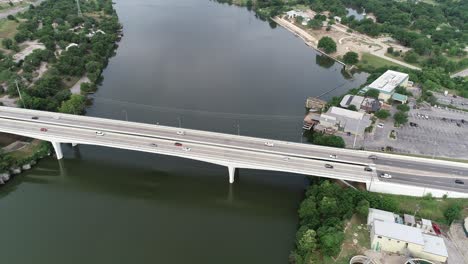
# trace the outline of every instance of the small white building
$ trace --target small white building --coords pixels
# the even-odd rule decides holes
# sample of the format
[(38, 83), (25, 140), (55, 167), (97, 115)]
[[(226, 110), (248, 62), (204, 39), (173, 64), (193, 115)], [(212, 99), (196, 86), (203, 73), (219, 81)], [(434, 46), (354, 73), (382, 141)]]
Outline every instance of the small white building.
[(372, 208), (369, 208), (367, 223), (368, 226), (372, 226), (375, 220), (380, 221), (389, 222), (394, 223), (396, 218), (398, 217), (398, 216), (391, 212), (386, 211)]
[(432, 235), (423, 234), (421, 229), (405, 225), (392, 222), (375, 220), (372, 226), (371, 233), (371, 245), (373, 250), (380, 251), (384, 251), (406, 255), (411, 255), (415, 257), (421, 258), (433, 261), (446, 262), (448, 255), (443, 239)]
[(358, 111), (360, 109), (362, 104), (364, 100), (364, 97), (356, 95), (352, 95), (348, 94), (346, 95), (345, 95), (340, 103), (340, 106), (345, 108), (349, 108), (349, 106), (354, 105)]

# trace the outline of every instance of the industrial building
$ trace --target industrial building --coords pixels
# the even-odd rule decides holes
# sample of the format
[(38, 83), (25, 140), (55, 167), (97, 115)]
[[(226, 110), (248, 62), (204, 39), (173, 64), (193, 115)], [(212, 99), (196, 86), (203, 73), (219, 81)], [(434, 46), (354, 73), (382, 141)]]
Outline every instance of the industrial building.
[(447, 260), (448, 254), (443, 239), (439, 237), (427, 234), (424, 234), (420, 228), (413, 227), (401, 224), (381, 221), (374, 221), (371, 231), (371, 244), (373, 249), (379, 251), (381, 250), (405, 255), (409, 254), (415, 257), (421, 258), (434, 261), (444, 262)]
[(418, 224), (413, 216), (405, 214), (403, 219), (397, 214), (381, 210), (370, 208), (368, 216), (368, 225), (371, 229), (370, 236), (372, 249), (376, 251), (384, 251), (421, 258), (433, 261), (444, 262), (447, 260), (448, 256), (447, 250), (443, 238), (433, 235), (432, 224), (430, 220), (422, 219), (422, 225)]
[(371, 124), (370, 115), (363, 113), (349, 110), (337, 107), (332, 107), (325, 113), (321, 113), (319, 120), (319, 124), (315, 126), (314, 130), (324, 132), (335, 131), (339, 131), (348, 132), (352, 134), (363, 135), (365, 128)]

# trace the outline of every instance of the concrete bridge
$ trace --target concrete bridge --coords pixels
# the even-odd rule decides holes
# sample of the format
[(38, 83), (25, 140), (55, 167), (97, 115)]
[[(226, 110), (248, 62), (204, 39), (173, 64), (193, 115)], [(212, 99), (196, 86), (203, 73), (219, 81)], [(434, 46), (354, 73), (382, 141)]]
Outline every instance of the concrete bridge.
[[(228, 167), (229, 182), (233, 183), (236, 169), (243, 168), (287, 172), (364, 183), (369, 190), (385, 192), (385, 188), (391, 186), (403, 192), (418, 193), (415, 188), (424, 188), (424, 192), (439, 192), (443, 195), (449, 193), (457, 197), (468, 197), (468, 164), (403, 156), (335, 148), (219, 133), (108, 119), (6, 107), (0, 107), (0, 132), (15, 134), (52, 142), (58, 160), (63, 157), (61, 143), (94, 145), (154, 153), (191, 159)], [(377, 176), (384, 172), (391, 174), (393, 179), (385, 180)], [(467, 185), (454, 184), (455, 179), (467, 179)], [(370, 167), (373, 171), (366, 171), (365, 167)], [(377, 156), (377, 159), (370, 159), (371, 155)]]

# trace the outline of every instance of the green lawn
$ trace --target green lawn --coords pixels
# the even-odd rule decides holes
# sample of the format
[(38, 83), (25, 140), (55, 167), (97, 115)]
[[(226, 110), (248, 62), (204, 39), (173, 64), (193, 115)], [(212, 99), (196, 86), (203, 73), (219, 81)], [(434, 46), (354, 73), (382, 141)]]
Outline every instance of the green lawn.
[(0, 22), (0, 39), (9, 38), (13, 38), (17, 31), (17, 29), (16, 29), (19, 23), (15, 21), (6, 19), (1, 19)]
[(387, 195), (393, 197), (397, 202), (399, 206), (399, 213), (413, 214), (419, 205), (420, 208), (415, 216), (428, 219), (435, 221), (439, 223), (444, 223), (445, 218), (443, 214), (447, 207), (455, 203), (459, 202), (465, 208), (462, 213), (464, 218), (468, 216), (468, 199), (450, 199), (434, 198), (416, 197), (408, 196), (392, 195), (382, 194), (383, 196)]
[(401, 67), (401, 65), (395, 63), (381, 58), (376, 56), (369, 53), (363, 53), (360, 62), (356, 65), (360, 68), (364, 70), (369, 69), (375, 69), (383, 67), (389, 67), (396, 66)]
[(420, 57), (418, 62), (416, 63), (412, 63), (406, 62), (402, 56), (394, 56), (393, 54), (385, 53), (385, 56), (390, 58), (395, 59), (402, 62), (412, 65), (417, 67), (422, 68), (422, 66), (419, 62), (427, 58), (423, 57)]

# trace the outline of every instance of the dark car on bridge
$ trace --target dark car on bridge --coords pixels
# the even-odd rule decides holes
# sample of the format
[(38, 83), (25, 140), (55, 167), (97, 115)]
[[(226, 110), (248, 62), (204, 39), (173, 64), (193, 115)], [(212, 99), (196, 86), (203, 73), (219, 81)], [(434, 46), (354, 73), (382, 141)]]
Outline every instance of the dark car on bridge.
[(465, 183), (461, 180), (457, 179), (455, 181), (456, 184), (461, 184), (462, 185)]
[(331, 168), (332, 170), (333, 166), (329, 164), (325, 164), (326, 169), (327, 168)]

